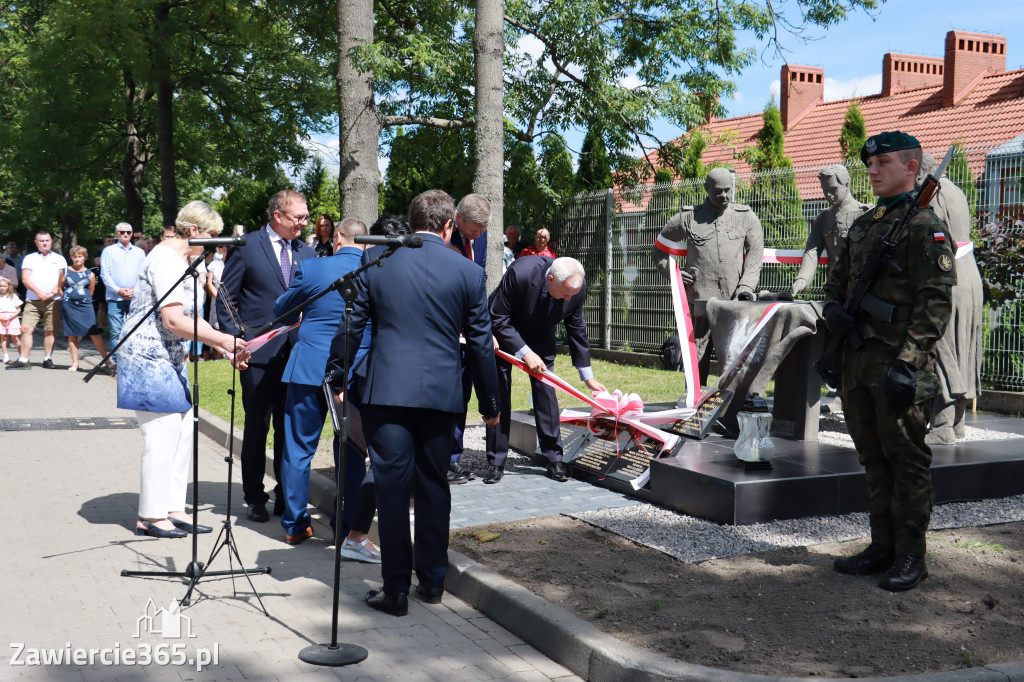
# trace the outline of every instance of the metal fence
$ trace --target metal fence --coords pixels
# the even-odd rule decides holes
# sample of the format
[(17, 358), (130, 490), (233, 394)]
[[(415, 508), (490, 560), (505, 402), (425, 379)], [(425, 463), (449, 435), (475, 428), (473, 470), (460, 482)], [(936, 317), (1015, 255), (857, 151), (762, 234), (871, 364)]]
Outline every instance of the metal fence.
[[(577, 195), (565, 204), (551, 229), (559, 253), (580, 259), (588, 274), (588, 293), (585, 309), (591, 345), (607, 349), (657, 353), (665, 339), (676, 332), (668, 284), (654, 269), (650, 248), (669, 218), (686, 205), (697, 205), (705, 199), (702, 179)], [(1012, 247), (1024, 242), (1024, 210), (1021, 185), (1024, 136), (991, 150), (961, 149), (946, 175), (965, 191), (972, 208), (972, 235), (977, 246), (980, 238), (998, 229)], [(822, 195), (818, 178), (819, 167), (735, 175), (735, 201), (750, 205), (762, 223), (766, 248), (803, 249), (811, 222), (828, 204)], [(1019, 299), (999, 304), (985, 303), (982, 378), (986, 387), (1024, 392), (1024, 303)], [(758, 290), (787, 291), (799, 266), (767, 263), (762, 268)], [(874, 203), (863, 164), (849, 162), (854, 196), (867, 203)], [(813, 281), (801, 298), (820, 300), (826, 267), (820, 265)], [(1024, 299), (1024, 281), (1015, 276), (1010, 286)], [(936, 150), (936, 159), (945, 154)]]

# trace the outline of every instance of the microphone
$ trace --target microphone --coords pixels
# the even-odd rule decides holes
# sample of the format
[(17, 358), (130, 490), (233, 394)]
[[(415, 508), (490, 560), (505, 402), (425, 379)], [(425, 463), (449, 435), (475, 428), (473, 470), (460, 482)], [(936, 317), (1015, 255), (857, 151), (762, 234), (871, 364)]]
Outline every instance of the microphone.
[(209, 238), (191, 238), (187, 241), (190, 246), (199, 246), (215, 248), (222, 246), (244, 246), (246, 243), (246, 236), (240, 236), (225, 237)]
[(356, 244), (381, 245), (396, 248), (404, 246), (411, 248), (421, 248), (423, 244), (423, 237), (419, 235), (385, 236), (373, 235), (355, 235), (354, 240)]

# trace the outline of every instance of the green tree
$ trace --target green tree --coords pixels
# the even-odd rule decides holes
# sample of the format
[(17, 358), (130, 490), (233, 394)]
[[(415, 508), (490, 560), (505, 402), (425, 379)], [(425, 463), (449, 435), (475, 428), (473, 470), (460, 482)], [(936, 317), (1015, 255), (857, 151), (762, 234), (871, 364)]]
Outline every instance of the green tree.
[(841, 128), (839, 140), (845, 164), (851, 175), (851, 192), (855, 198), (864, 203), (873, 204), (875, 200), (868, 178), (867, 171), (860, 159), (860, 152), (867, 138), (866, 124), (857, 99), (852, 99), (846, 111), (843, 124)]
[(340, 214), (340, 203), (338, 179), (325, 165), (319, 156), (314, 155), (306, 167), (299, 185), (299, 190), (306, 198), (311, 218), (310, 222), (311, 228), (317, 218), (324, 213), (336, 221), (347, 217)]
[(429, 189), (442, 189), (457, 199), (471, 191), (472, 179), (470, 136), (464, 131), (439, 129), (423, 126), (413, 127), (407, 131), (403, 128), (397, 129), (390, 143), (389, 163), (381, 196), (380, 213), (385, 214), (405, 215), (413, 197)]
[(755, 175), (748, 190), (737, 192), (739, 203), (748, 203), (757, 215), (763, 227), (766, 244), (776, 247), (787, 247), (794, 248), (803, 246), (807, 232), (807, 223), (802, 214), (802, 204), (796, 183), (792, 163), (785, 154), (784, 143), (784, 131), (779, 110), (772, 99), (762, 114), (763, 124), (757, 135), (758, 145), (743, 151), (741, 155), (753, 168)]
[[(0, 24), (27, 35), (8, 99), (19, 102), (7, 121), (5, 141), (13, 152), (8, 161), (25, 179), (25, 196), (39, 196), (47, 214), (62, 223), (71, 243), (91, 212), (105, 179), (117, 182), (124, 193), (114, 212), (137, 227), (157, 228), (175, 216), (179, 194), (186, 189), (191, 200), (238, 177), (266, 177), (269, 168), (283, 162), (300, 165), (307, 155), (301, 139), (330, 113), (329, 82), (322, 67), (324, 51), (300, 20), (314, 15), (313, 9), (300, 13), (287, 2), (213, 6), (194, 0), (94, 0), (88, 3), (51, 0), (32, 5), (39, 10), (33, 22), (23, 21), (24, 10), (10, 4), (0, 8)], [(145, 172), (154, 159), (159, 159), (159, 174)], [(146, 206), (160, 206), (157, 217)]]
[(840, 133), (839, 140), (844, 160), (849, 161), (859, 160), (861, 150), (867, 138), (866, 124), (857, 99), (851, 99), (846, 111)]
[(554, 201), (559, 205), (575, 193), (575, 180), (573, 168), (573, 160), (562, 136), (556, 132), (545, 136), (541, 139), (540, 166), (542, 175), (545, 183)]
[(584, 138), (579, 158), (577, 174), (577, 185), (581, 191), (595, 191), (612, 188), (612, 174), (607, 151), (601, 127), (598, 122), (589, 127)]

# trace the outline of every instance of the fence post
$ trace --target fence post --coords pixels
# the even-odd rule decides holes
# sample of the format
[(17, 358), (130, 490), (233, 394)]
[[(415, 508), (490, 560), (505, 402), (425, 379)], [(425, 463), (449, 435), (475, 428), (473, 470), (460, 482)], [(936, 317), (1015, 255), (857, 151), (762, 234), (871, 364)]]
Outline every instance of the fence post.
[(612, 308), (612, 283), (613, 249), (614, 205), (614, 190), (609, 188), (606, 197), (605, 254), (604, 301), (604, 349), (611, 350)]

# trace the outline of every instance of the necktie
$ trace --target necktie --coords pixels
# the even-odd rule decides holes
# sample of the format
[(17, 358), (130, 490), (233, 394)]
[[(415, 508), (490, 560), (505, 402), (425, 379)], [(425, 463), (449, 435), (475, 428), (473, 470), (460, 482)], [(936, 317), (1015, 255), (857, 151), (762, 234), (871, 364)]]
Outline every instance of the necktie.
[(290, 249), (288, 242), (284, 240), (281, 240), (281, 255), (280, 260), (281, 270), (286, 287), (290, 285), (291, 267)]
[(464, 238), (465, 242), (465, 251), (468, 258), (472, 261), (473, 259), (473, 251), (472, 240)]

